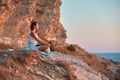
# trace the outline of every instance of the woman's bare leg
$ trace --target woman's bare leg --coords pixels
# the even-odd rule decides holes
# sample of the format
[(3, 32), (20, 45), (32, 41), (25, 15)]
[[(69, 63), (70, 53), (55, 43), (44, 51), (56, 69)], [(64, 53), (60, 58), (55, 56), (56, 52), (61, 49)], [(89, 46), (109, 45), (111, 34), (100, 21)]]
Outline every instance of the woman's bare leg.
[(46, 52), (50, 52), (50, 48), (49, 47), (44, 51)]
[(49, 46), (45, 45), (42, 45), (39, 49), (40, 51), (49, 52), (50, 52), (50, 50)]

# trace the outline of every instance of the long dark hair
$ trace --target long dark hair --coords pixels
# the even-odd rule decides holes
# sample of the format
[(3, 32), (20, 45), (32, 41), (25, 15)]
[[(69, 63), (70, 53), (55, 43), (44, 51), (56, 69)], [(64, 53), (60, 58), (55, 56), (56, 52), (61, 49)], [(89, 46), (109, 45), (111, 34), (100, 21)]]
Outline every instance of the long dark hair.
[(36, 21), (32, 21), (30, 27), (31, 31), (35, 29), (34, 28), (37, 24), (37, 22)]

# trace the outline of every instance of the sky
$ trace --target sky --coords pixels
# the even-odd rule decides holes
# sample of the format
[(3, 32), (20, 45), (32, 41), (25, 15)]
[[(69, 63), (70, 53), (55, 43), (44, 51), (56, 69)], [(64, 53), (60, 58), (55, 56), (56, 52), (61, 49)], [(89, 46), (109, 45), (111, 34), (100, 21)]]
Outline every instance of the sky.
[(61, 22), (66, 30), (67, 30), (67, 43), (77, 44), (81, 47), (88, 51), (89, 52), (94, 52), (92, 53), (101, 52), (120, 52), (120, 0), (62, 0), (60, 19), (61, 19)]

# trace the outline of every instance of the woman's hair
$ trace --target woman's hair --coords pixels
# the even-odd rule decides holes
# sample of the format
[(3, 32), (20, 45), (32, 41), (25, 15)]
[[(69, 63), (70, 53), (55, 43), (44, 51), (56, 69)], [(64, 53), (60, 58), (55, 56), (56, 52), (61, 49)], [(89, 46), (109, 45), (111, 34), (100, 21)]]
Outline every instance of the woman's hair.
[(37, 23), (36, 21), (32, 21), (31, 24), (30, 28), (32, 32), (33, 29), (34, 31), (34, 27), (38, 24)]

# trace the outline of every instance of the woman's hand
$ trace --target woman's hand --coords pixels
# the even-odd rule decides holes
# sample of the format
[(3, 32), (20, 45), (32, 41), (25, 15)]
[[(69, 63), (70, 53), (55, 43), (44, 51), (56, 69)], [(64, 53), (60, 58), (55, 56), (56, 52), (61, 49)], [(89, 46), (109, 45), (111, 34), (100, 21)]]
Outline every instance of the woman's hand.
[(50, 48), (50, 43), (48, 45)]

